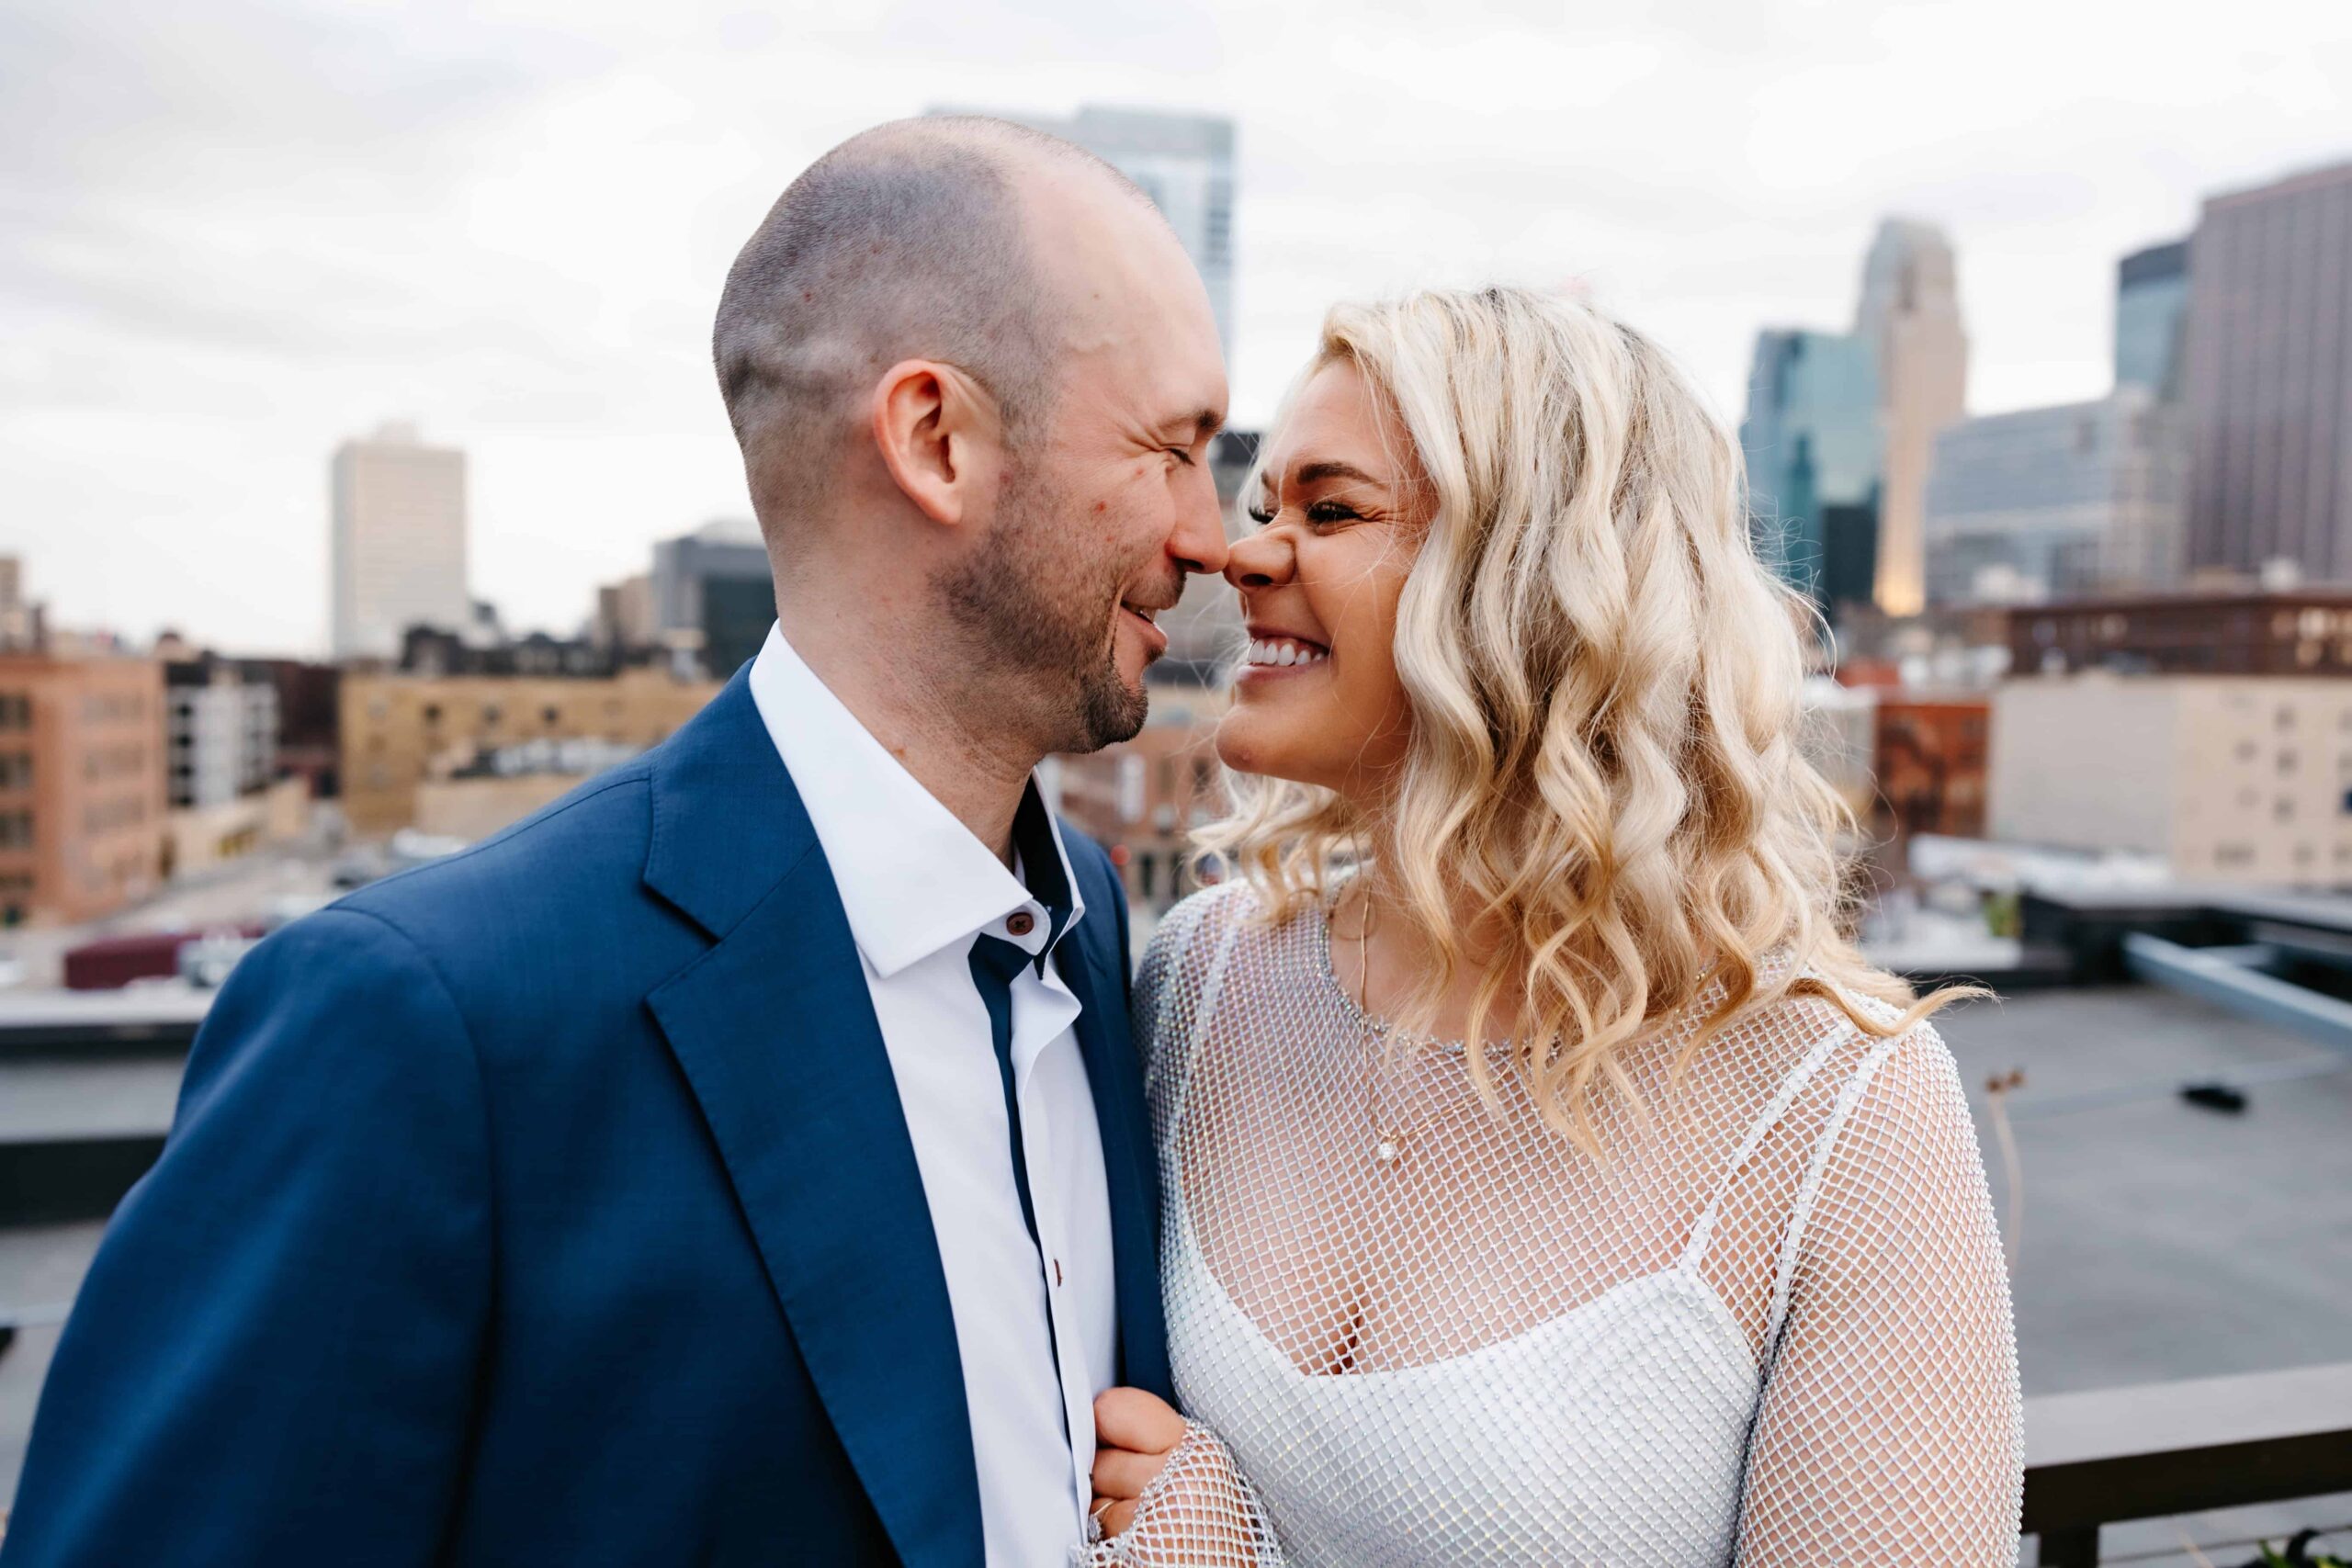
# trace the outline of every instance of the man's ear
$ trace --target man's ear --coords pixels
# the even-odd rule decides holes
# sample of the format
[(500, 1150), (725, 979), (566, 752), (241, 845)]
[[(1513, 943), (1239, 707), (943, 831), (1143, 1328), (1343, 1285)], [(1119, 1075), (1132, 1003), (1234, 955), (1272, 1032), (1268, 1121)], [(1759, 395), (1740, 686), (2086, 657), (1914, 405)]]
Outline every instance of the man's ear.
[(906, 360), (890, 367), (875, 385), (870, 406), (871, 433), (884, 466), (899, 490), (932, 521), (955, 527), (987, 513), (1001, 464), (1001, 424), (995, 400), (974, 378), (953, 366), (928, 360)]

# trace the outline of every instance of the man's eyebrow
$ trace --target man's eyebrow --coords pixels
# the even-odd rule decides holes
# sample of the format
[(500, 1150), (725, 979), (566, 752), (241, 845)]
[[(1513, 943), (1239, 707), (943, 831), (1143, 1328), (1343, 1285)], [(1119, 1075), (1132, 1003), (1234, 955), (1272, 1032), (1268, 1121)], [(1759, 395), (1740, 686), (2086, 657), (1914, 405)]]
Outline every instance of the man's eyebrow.
[(1204, 439), (1218, 431), (1225, 423), (1225, 414), (1215, 408), (1204, 406), (1198, 410), (1171, 416), (1161, 423), (1161, 431), (1171, 434), (1190, 431), (1193, 440)]

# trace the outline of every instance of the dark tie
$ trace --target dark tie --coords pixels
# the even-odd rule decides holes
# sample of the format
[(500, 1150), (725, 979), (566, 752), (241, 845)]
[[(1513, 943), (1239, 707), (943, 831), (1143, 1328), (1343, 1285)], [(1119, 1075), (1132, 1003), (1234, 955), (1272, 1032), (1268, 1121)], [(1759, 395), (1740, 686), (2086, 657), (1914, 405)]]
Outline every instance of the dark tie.
[[(1037, 1224), (1027, 1171), (1012, 1049), (1012, 978), (1026, 965), (1038, 962), (1014, 943), (984, 932), (976, 938), (968, 961), (976, 987), (987, 1007), (1006, 1112), (1012, 1163), (1023, 1219), (1034, 1247), (1038, 1248), (1042, 1278), (1046, 1261)], [(1060, 1377), (1057, 1334), (1049, 1304), (1046, 1322), (1057, 1382)]]
[(1011, 942), (985, 933), (976, 938), (968, 961), (975, 986), (987, 1007), (1008, 1122), (1012, 1167), (1023, 1218), (1034, 1246), (1040, 1247), (1041, 1270), (1045, 1262), (1027, 1173), (1012, 1049), (1012, 978), (1034, 960), (1031, 955)]

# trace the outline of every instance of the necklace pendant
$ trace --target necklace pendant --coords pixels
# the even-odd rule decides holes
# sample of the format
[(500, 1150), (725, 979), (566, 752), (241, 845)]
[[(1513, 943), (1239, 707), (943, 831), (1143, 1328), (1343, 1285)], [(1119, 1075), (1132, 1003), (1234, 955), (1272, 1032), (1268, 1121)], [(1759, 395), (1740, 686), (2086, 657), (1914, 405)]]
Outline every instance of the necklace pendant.
[(1374, 1151), (1376, 1161), (1385, 1165), (1393, 1164), (1401, 1156), (1402, 1149), (1398, 1141), (1393, 1138), (1384, 1138), (1377, 1143)]

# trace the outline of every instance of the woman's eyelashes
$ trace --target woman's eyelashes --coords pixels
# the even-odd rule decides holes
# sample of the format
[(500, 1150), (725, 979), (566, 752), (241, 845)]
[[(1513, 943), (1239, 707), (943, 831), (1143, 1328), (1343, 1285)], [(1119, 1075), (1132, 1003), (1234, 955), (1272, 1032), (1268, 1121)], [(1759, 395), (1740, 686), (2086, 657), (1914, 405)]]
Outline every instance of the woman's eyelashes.
[[(1364, 514), (1345, 503), (1328, 500), (1316, 502), (1305, 508), (1305, 517), (1310, 526), (1329, 526), (1364, 520)], [(1272, 524), (1280, 514), (1279, 511), (1261, 503), (1247, 508), (1247, 515), (1261, 526)]]

